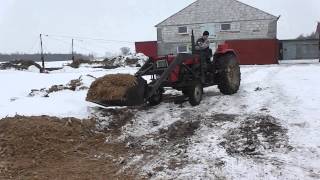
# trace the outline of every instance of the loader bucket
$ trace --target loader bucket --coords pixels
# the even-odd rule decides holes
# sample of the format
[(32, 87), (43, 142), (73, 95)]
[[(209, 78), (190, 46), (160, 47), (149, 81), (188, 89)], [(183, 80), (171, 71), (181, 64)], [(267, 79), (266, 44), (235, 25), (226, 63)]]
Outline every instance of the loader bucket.
[(86, 100), (106, 107), (113, 106), (133, 106), (142, 105), (145, 101), (145, 90), (147, 86), (147, 82), (143, 78), (130, 75), (126, 74), (114, 74), (112, 75), (107, 75), (98, 79), (92, 83), (88, 91)]

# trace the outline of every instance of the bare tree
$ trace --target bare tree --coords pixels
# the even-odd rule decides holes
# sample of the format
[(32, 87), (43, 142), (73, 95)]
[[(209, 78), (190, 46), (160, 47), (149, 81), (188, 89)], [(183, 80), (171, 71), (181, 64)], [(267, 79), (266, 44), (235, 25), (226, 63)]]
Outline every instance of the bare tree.
[(302, 40), (311, 39), (316, 39), (317, 37), (317, 36), (316, 32), (312, 32), (311, 34), (307, 35), (302, 34), (297, 37), (296, 39)]
[(120, 47), (121, 54), (124, 55), (128, 55), (130, 52), (131, 51), (129, 47), (122, 47), (121, 49)]

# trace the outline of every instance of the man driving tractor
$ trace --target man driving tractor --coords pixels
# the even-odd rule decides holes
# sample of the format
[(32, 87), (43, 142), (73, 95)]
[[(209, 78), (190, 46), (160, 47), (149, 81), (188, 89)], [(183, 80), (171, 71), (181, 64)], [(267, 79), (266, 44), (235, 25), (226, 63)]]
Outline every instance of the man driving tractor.
[(204, 31), (203, 34), (203, 36), (197, 40), (196, 45), (196, 50), (205, 50), (209, 48), (210, 44), (208, 37), (209, 37), (209, 33), (208, 31)]
[[(195, 47), (195, 49), (199, 52), (201, 61), (202, 61), (202, 65), (201, 70), (202, 68), (202, 73), (206, 72), (209, 64), (211, 63), (210, 59), (211, 59), (213, 52), (212, 54), (212, 49), (210, 49), (209, 34), (209, 32), (208, 31), (204, 31), (203, 34), (203, 36), (197, 40)], [(206, 79), (202, 79), (203, 83), (205, 80)], [(201, 76), (204, 78), (205, 76), (206, 75)]]

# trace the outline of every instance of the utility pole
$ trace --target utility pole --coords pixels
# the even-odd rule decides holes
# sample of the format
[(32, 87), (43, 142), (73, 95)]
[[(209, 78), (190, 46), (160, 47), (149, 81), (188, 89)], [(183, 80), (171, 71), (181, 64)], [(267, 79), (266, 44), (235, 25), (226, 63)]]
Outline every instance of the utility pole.
[(72, 39), (72, 59), (73, 63), (75, 59), (74, 52), (74, 39)]
[(40, 72), (44, 72), (45, 68), (44, 60), (43, 47), (42, 34), (40, 34), (40, 40), (41, 50), (41, 54), (42, 68), (40, 71)]
[(319, 35), (319, 42), (318, 46), (319, 50), (318, 55), (319, 53), (319, 63), (320, 61), (320, 32)]
[[(319, 32), (318, 32), (318, 37), (319, 39), (318, 40), (319, 42), (318, 42), (318, 55), (319, 55), (319, 62), (320, 62), (320, 30), (319, 30)], [(319, 23), (319, 27), (320, 27), (320, 23)], [(319, 29), (320, 29), (320, 28)]]
[(318, 38), (318, 49), (319, 63), (320, 61), (320, 22), (317, 23), (316, 35), (317, 37), (315, 38)]

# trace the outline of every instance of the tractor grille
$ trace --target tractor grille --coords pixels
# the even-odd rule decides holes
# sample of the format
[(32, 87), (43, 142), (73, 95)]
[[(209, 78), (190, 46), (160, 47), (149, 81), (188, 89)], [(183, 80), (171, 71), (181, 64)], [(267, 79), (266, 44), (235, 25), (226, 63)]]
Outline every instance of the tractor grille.
[(167, 60), (160, 60), (156, 62), (157, 68), (167, 68), (168, 67), (168, 63)]

